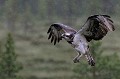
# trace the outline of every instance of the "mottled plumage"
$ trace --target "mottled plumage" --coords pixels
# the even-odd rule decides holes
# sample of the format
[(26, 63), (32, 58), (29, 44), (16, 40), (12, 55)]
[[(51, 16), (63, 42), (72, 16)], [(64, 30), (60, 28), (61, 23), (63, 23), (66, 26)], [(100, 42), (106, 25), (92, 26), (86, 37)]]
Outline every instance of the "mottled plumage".
[(72, 46), (78, 53), (78, 55), (73, 59), (74, 63), (80, 62), (79, 61), (81, 56), (83, 55), (87, 58), (88, 62), (91, 66), (94, 66), (95, 64), (94, 60), (90, 53), (89, 48), (88, 42), (90, 42), (92, 40), (100, 40), (106, 35), (108, 31), (114, 31), (115, 29), (113, 23), (113, 22), (110, 18), (110, 16), (106, 15), (95, 15), (88, 17), (87, 21), (85, 23), (79, 31), (74, 30), (74, 29), (69, 26), (59, 23), (56, 23), (52, 24), (48, 30), (48, 32), (47, 32), (49, 35), (48, 39), (51, 39), (51, 43), (54, 42), (54, 46), (58, 41), (59, 44), (60, 40), (65, 39), (68, 43), (72, 45)]

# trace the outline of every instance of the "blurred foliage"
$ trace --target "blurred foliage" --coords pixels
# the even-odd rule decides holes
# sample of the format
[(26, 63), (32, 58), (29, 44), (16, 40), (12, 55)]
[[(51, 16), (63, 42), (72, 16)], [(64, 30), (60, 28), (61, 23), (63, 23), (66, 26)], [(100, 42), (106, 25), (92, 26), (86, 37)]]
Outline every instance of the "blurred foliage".
[(30, 6), (29, 9), (30, 7), (30, 12), (28, 12), (34, 14), (31, 16), (33, 16), (39, 19), (52, 19), (56, 17), (63, 18), (79, 17), (93, 14), (106, 14), (115, 15), (120, 13), (119, 9), (120, 9), (119, 5), (120, 1), (118, 0), (105, 0), (107, 1), (101, 0), (91, 0), (93, 1), (87, 0), (1, 0), (0, 5), (1, 3), (1, 9), (2, 11), (0, 16), (2, 17), (2, 13), (3, 15), (5, 12), (5, 16), (8, 15), (7, 17), (9, 18), (11, 17), (16, 18), (17, 13), (18, 14), (21, 14), (25, 12), (26, 8), (26, 6)]
[[(62, 21), (62, 23), (71, 24), (69, 25), (74, 25), (77, 20), (82, 18), (82, 19), (87, 16), (89, 16), (95, 14), (106, 14), (111, 15), (115, 17), (120, 14), (120, 4), (119, 6), (120, 1), (119, 0), (113, 1), (115, 0), (105, 0), (107, 1), (101, 0), (91, 0), (93, 1), (87, 0), (1, 0), (0, 3), (0, 20), (4, 22), (5, 22), (5, 27), (12, 32), (16, 32), (17, 30), (22, 28), (24, 35), (27, 35), (32, 32), (36, 32), (35, 31), (33, 27), (34, 25), (35, 27), (35, 22), (39, 22), (38, 21), (42, 23), (45, 22), (47, 24), (51, 23), (56, 22), (59, 20), (59, 22)], [(19, 25), (15, 24), (18, 23), (19, 23)], [(118, 16), (117, 18), (119, 18)]]
[(11, 79), (15, 78), (15, 79), (20, 77), (17, 77), (16, 73), (17, 73), (22, 69), (22, 65), (16, 61), (17, 56), (15, 52), (14, 46), (14, 42), (12, 37), (11, 34), (8, 34), (7, 38), (6, 39), (5, 49), (3, 52), (1, 49), (0, 56), (0, 64), (1, 62), (0, 67), (0, 78), (6, 79), (9, 78), (10, 79), (11, 77)]
[(91, 47), (90, 45), (91, 51), (92, 55), (93, 54), (96, 64), (94, 67), (87, 66), (89, 65), (84, 62), (81, 62), (83, 63), (77, 65), (73, 70), (77, 75), (76, 74), (76, 78), (89, 79), (87, 78), (92, 79), (118, 79), (120, 78), (119, 74), (120, 70), (120, 60), (117, 54), (116, 53), (108, 56), (103, 56), (103, 49), (101, 47), (101, 42), (91, 42)]

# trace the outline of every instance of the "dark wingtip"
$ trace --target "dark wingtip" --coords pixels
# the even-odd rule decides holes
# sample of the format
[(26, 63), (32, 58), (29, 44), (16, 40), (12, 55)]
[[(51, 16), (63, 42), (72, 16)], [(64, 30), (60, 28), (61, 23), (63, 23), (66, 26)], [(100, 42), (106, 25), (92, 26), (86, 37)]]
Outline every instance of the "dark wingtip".
[(51, 40), (51, 44), (53, 42), (54, 38), (54, 36), (52, 36)]
[(112, 18), (108, 15), (104, 15), (96, 14), (97, 15), (92, 15), (87, 18), (89, 19), (99, 16), (104, 16), (110, 18)]
[(57, 39), (57, 38), (55, 35), (54, 44), (55, 46)]
[(50, 32), (48, 39), (50, 39), (52, 35), (52, 32)]
[(49, 28), (47, 34), (51, 31), (51, 28)]
[(112, 18), (108, 15), (101, 15), (109, 18)]
[(56, 45), (56, 42), (54, 42), (54, 45)]

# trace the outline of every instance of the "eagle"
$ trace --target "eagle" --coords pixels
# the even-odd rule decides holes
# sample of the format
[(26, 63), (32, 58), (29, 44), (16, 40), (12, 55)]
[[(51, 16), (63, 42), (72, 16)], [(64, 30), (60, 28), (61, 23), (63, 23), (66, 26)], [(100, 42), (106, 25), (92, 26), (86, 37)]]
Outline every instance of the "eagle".
[(88, 43), (93, 40), (98, 41), (96, 40), (101, 40), (108, 32), (109, 31), (114, 31), (115, 29), (113, 23), (113, 21), (112, 21), (110, 16), (108, 15), (92, 15), (90, 16), (89, 16), (84, 24), (81, 28), (79, 31), (78, 29), (78, 31), (67, 25), (60, 23), (53, 23), (48, 30), (47, 34), (49, 34), (48, 39), (51, 39), (51, 44), (53, 41), (54, 45), (55, 45), (55, 44), (60, 42), (63, 38), (64, 39), (76, 50), (78, 54), (77, 55), (73, 60), (74, 63), (78, 63), (79, 62), (81, 57), (84, 56), (85, 56), (85, 57), (87, 60), (89, 65), (94, 66), (95, 66), (95, 62), (90, 52), (89, 44)]

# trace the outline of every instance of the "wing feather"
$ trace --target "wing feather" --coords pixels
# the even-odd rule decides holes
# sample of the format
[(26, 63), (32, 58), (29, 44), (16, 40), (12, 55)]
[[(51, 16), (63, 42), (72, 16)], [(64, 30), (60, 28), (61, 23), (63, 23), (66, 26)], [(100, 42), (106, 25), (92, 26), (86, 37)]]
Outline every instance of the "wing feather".
[(95, 15), (88, 17), (88, 18), (85, 24), (82, 28), (82, 29), (81, 33), (86, 37), (87, 41), (91, 41), (92, 39), (95, 40), (99, 40), (103, 38), (107, 33), (109, 31), (114, 31), (115, 29), (113, 23), (113, 22), (110, 18), (110, 16), (106, 15)]
[(52, 35), (52, 32), (50, 32), (48, 39), (50, 39)]
[(54, 40), (54, 45), (55, 45), (57, 41), (59, 44), (60, 41), (60, 39), (61, 41), (63, 37), (61, 36), (67, 33), (72, 34), (73, 33), (77, 33), (75, 32), (77, 31), (72, 28), (66, 25), (59, 23), (56, 23), (52, 24), (48, 30), (47, 34), (48, 33), (49, 34), (48, 39), (51, 39), (51, 44)]
[(54, 38), (54, 36), (52, 36), (51, 40), (51, 44), (53, 42)]

